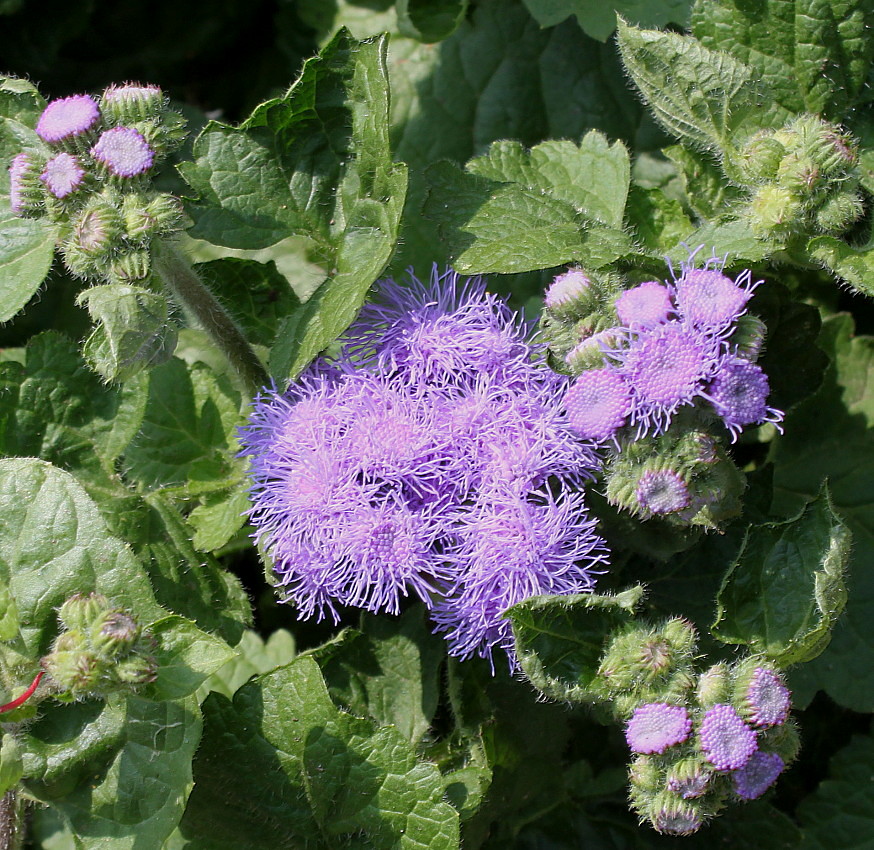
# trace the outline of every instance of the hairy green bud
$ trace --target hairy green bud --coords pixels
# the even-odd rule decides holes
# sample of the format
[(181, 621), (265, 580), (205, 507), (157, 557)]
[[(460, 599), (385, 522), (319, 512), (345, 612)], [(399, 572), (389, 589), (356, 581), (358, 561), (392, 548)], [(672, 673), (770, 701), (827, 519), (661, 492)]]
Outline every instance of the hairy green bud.
[(729, 339), (729, 344), (741, 358), (754, 362), (761, 353), (767, 333), (767, 328), (764, 322), (757, 316), (747, 313), (737, 318), (734, 332)]
[(155, 681), (157, 670), (157, 663), (155, 659), (150, 657), (134, 656), (117, 663), (113, 671), (115, 676), (120, 683), (133, 686), (147, 684)]
[(841, 191), (831, 196), (816, 210), (815, 217), (816, 226), (825, 233), (840, 233), (846, 230), (864, 214), (864, 203), (857, 191)]
[(95, 593), (86, 595), (76, 594), (65, 601), (58, 610), (58, 618), (65, 628), (70, 630), (87, 631), (93, 621), (103, 615), (109, 608), (109, 602), (105, 596)]
[(786, 152), (785, 148), (771, 131), (762, 130), (751, 137), (742, 148), (736, 164), (743, 178), (753, 184), (773, 179)]
[(800, 218), (803, 210), (803, 205), (795, 193), (784, 186), (769, 183), (759, 188), (753, 196), (749, 212), (750, 224), (754, 231), (761, 235), (783, 235), (789, 232)]
[(708, 790), (713, 776), (713, 768), (699, 755), (679, 760), (668, 769), (666, 783), (668, 789), (685, 800), (701, 798)]
[(141, 630), (135, 619), (128, 613), (118, 610), (112, 610), (95, 619), (91, 626), (90, 634), (92, 647), (102, 657), (114, 657), (119, 656), (131, 650), (139, 639), (141, 635)]
[(126, 235), (129, 241), (144, 247), (151, 239), (157, 236), (167, 236), (178, 230), (182, 221), (182, 208), (178, 199), (166, 193), (159, 193), (149, 197), (134, 192), (124, 196), (121, 209)]
[(700, 674), (698, 680), (696, 688), (696, 696), (700, 706), (706, 710), (717, 704), (728, 701), (731, 688), (729, 668), (725, 663), (721, 662), (712, 666)]
[(151, 270), (151, 257), (148, 249), (131, 249), (113, 259), (106, 274), (106, 278), (112, 283), (133, 283), (147, 278)]

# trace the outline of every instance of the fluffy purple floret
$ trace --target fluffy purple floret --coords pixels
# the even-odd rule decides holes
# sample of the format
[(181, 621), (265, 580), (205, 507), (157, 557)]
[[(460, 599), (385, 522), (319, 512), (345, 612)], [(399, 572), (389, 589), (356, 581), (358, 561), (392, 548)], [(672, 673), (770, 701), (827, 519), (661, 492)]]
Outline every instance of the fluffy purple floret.
[(154, 152), (140, 132), (136, 129), (125, 127), (116, 127), (103, 132), (95, 145), (91, 148), (91, 155), (98, 161), (105, 165), (111, 174), (119, 177), (130, 178), (143, 174), (150, 169), (154, 161)]
[(744, 766), (758, 747), (756, 732), (747, 725), (730, 705), (718, 704), (707, 711), (701, 723), (699, 732), (701, 747), (705, 757), (716, 769), (721, 771), (736, 770)]
[(451, 384), (474, 379), (481, 373), (526, 382), (530, 379), (532, 347), (527, 341), (528, 329), (500, 298), (487, 292), (483, 278), (472, 278), (462, 284), (456, 272), (439, 273), (435, 267), (429, 284), (423, 284), (411, 275), (409, 285), (400, 285), (389, 279), (379, 282), (374, 289), (374, 300), (366, 305), (348, 332), (344, 353), (357, 363), (375, 365), (380, 371), (401, 374), (414, 383)]
[(510, 623), (501, 614), (509, 607), (534, 595), (579, 593), (591, 590), (597, 573), (607, 564), (607, 551), (602, 540), (595, 533), (595, 521), (588, 516), (581, 494), (565, 491), (556, 496), (546, 489), (525, 494), (493, 491), (483, 496), (470, 508), (461, 508), (457, 514), (454, 540), (445, 553), (456, 579), (445, 595), (436, 602), (433, 615), (438, 631), (445, 632), (450, 654), (463, 658), (476, 654), (489, 659), (495, 647), (504, 647), (512, 657), (513, 640)]
[(766, 401), (770, 391), (768, 379), (761, 367), (745, 360), (728, 359), (716, 373), (707, 389), (707, 396), (735, 440), (745, 425), (769, 422), (779, 425), (783, 418), (783, 413), (767, 405)]
[(687, 485), (679, 475), (671, 470), (648, 470), (640, 477), (636, 491), (637, 501), (641, 508), (650, 513), (661, 515), (674, 513), (682, 510), (690, 504), (690, 495)]
[(26, 191), (24, 185), (27, 177), (35, 171), (35, 165), (30, 155), (26, 153), (18, 153), (12, 160), (8, 169), (10, 180), (10, 205), (13, 213), (17, 215), (24, 211), (27, 205)]
[(687, 269), (675, 285), (678, 310), (684, 321), (698, 327), (717, 330), (735, 321), (744, 313), (747, 303), (752, 296), (751, 272), (745, 271), (735, 282), (716, 269)]
[(36, 125), (36, 132), (45, 142), (54, 143), (78, 136), (92, 129), (100, 121), (100, 114), (96, 101), (88, 95), (75, 95), (50, 102), (45, 108)]
[(666, 321), (673, 309), (671, 294), (668, 288), (656, 281), (648, 281), (621, 294), (616, 300), (615, 305), (618, 316), (622, 324), (628, 327), (652, 327)]
[(750, 722), (759, 727), (768, 727), (783, 724), (787, 718), (791, 707), (791, 694), (781, 678), (775, 671), (760, 667), (755, 669), (749, 683), (745, 696), (745, 700), (749, 715)]
[(774, 783), (785, 768), (783, 760), (778, 754), (758, 751), (751, 756), (744, 766), (736, 770), (731, 774), (735, 792), (741, 798), (745, 800), (753, 800), (763, 795)]
[(589, 277), (580, 269), (570, 269), (554, 278), (545, 295), (544, 301), (546, 308), (560, 311), (569, 307), (578, 302), (585, 296), (591, 285)]
[(601, 441), (611, 438), (625, 423), (632, 409), (631, 393), (625, 379), (613, 370), (605, 368), (583, 372), (572, 385), (565, 396), (565, 405), (571, 427), (583, 438)]
[(68, 153), (62, 152), (48, 160), (40, 177), (47, 188), (55, 197), (61, 199), (66, 197), (82, 185), (85, 173), (76, 157)]
[(678, 407), (690, 404), (703, 393), (704, 386), (718, 371), (725, 357), (724, 346), (720, 340), (677, 322), (670, 322), (641, 333), (633, 338), (627, 349), (613, 352), (611, 356), (618, 361), (618, 372), (632, 389), (632, 422), (637, 425), (640, 433), (652, 430), (658, 432), (665, 430)]
[(638, 707), (627, 724), (625, 734), (627, 743), (632, 752), (643, 754), (662, 754), (670, 747), (683, 742), (688, 739), (692, 726), (686, 707), (659, 703), (648, 703)]

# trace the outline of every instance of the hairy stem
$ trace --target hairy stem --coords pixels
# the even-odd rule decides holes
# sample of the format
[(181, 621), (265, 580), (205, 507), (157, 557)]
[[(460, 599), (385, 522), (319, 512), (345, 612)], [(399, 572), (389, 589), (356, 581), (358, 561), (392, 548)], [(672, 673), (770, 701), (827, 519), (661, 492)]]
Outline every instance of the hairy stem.
[(238, 327), (224, 308), (195, 273), (186, 257), (175, 246), (160, 242), (154, 249), (154, 268), (182, 307), (189, 311), (227, 358), (234, 369), (243, 381), (252, 397), (271, 381), (269, 375)]
[(6, 792), (0, 799), (0, 850), (19, 850), (23, 843), (24, 833), (24, 806), (15, 789)]

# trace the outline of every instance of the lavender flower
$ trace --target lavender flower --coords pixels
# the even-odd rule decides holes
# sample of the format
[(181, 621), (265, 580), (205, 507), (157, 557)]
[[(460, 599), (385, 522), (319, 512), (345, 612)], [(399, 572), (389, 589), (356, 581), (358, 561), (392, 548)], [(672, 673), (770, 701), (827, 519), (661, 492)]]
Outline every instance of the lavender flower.
[(560, 314), (573, 313), (589, 292), (591, 285), (589, 277), (580, 269), (569, 269), (568, 271), (555, 277), (552, 283), (546, 292), (544, 301), (546, 308)]
[(752, 283), (750, 270), (743, 272), (735, 282), (716, 269), (708, 268), (701, 269), (687, 268), (675, 286), (678, 310), (683, 319), (695, 327), (717, 331), (735, 322), (744, 313), (747, 303), (752, 296), (752, 291), (757, 284)]
[(10, 204), (12, 211), (15, 215), (24, 215), (38, 209), (43, 201), (38, 180), (39, 167), (32, 154), (24, 152), (16, 155), (12, 160), (8, 169), (10, 181)]
[(657, 281), (648, 281), (623, 293), (616, 299), (615, 306), (618, 317), (623, 324), (628, 327), (653, 327), (666, 321), (673, 310), (673, 305), (669, 289)]
[(626, 726), (626, 740), (632, 752), (643, 754), (663, 754), (668, 748), (686, 741), (691, 731), (692, 723), (684, 706), (669, 705), (664, 703), (648, 703), (638, 707)]
[(40, 177), (42, 181), (54, 197), (62, 199), (77, 190), (82, 185), (85, 173), (76, 157), (63, 151), (48, 160)]
[(740, 717), (731, 705), (717, 704), (707, 711), (701, 723), (699, 732), (701, 748), (706, 758), (719, 771), (736, 770), (744, 766), (758, 747), (756, 733)]
[(758, 751), (752, 754), (744, 766), (731, 773), (735, 793), (744, 800), (752, 800), (759, 797), (772, 786), (785, 767), (783, 759), (776, 753)]
[(790, 692), (779, 675), (771, 669), (756, 666), (749, 678), (744, 696), (744, 710), (750, 722), (759, 727), (768, 727), (782, 724), (786, 721), (791, 707), (791, 697)]
[(663, 515), (677, 512), (687, 507), (690, 503), (690, 495), (687, 485), (677, 473), (669, 469), (662, 470), (646, 470), (639, 480), (636, 491), (636, 496), (639, 506), (648, 513)]
[(625, 423), (632, 409), (632, 399), (630, 389), (622, 375), (612, 370), (606, 368), (587, 371), (579, 376), (566, 394), (565, 405), (571, 427), (583, 438), (601, 441), (611, 438)]
[(746, 425), (770, 422), (778, 426), (783, 418), (783, 413), (767, 405), (766, 401), (770, 391), (767, 376), (758, 365), (742, 360), (727, 360), (715, 374), (707, 389), (707, 396), (735, 440)]
[(87, 95), (75, 95), (50, 102), (43, 111), (36, 125), (36, 132), (44, 142), (56, 143), (83, 135), (96, 126), (100, 119), (99, 109), (94, 99)]
[(146, 173), (151, 167), (154, 160), (154, 152), (140, 132), (136, 129), (124, 127), (115, 127), (103, 132), (95, 145), (91, 148), (91, 156), (106, 167), (110, 174), (124, 178), (130, 178)]

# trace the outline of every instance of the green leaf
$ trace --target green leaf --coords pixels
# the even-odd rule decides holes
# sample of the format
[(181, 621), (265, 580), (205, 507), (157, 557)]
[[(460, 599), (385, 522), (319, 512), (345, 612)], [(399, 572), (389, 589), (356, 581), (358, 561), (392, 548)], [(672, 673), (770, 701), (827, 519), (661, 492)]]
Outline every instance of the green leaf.
[(803, 827), (805, 837), (800, 850), (829, 850), (836, 847), (869, 850), (874, 844), (874, 787), (872, 783), (871, 766), (874, 762), (874, 738), (870, 735), (854, 735), (850, 743), (836, 754), (830, 761), (828, 778), (821, 782), (815, 792), (801, 800), (797, 813)]
[(834, 360), (819, 390), (787, 414), (784, 436), (773, 445), (771, 457), (774, 464), (774, 510), (786, 514), (797, 511), (818, 493), (826, 478), (835, 506), (853, 533), (853, 556), (849, 571), (849, 595), (846, 612), (836, 627), (831, 644), (820, 657), (793, 672), (791, 684), (796, 692), (809, 696), (822, 687), (840, 704), (859, 711), (868, 711), (874, 702), (874, 639), (869, 625), (874, 619), (874, 575), (866, 566), (874, 561), (874, 392), (869, 378), (874, 366), (874, 337), (853, 336), (853, 321), (844, 314), (825, 321), (819, 344)]
[(31, 338), (26, 349), (24, 366), (11, 362), (0, 365), (0, 454), (39, 457), (70, 471), (103, 470), (105, 475), (114, 475), (117, 461), (139, 428), (146, 404), (146, 382), (144, 378), (129, 381), (120, 387), (107, 387), (84, 363), (74, 341), (53, 332), (47, 332)]
[(737, 560), (729, 570), (717, 597), (717, 615), (710, 632), (722, 642), (748, 646), (781, 667), (813, 659), (826, 648), (833, 626), (844, 608), (847, 595), (844, 576), (850, 553), (851, 534), (848, 528), (833, 511), (827, 489), (796, 518), (783, 522), (754, 526), (749, 529)]
[(678, 145), (672, 145), (665, 148), (663, 154), (678, 168), (685, 190), (684, 202), (699, 216), (704, 219), (718, 219), (726, 215), (730, 208), (746, 196), (742, 190), (726, 181), (722, 169), (712, 154), (694, 150)]
[(848, 283), (864, 295), (874, 296), (874, 245), (856, 249), (839, 239), (829, 236), (819, 236), (808, 241), (807, 252), (811, 257), (837, 276)]
[(767, 258), (774, 252), (774, 247), (757, 237), (753, 232), (747, 219), (743, 218), (730, 221), (708, 223), (686, 235), (681, 244), (674, 247), (667, 255), (672, 262), (679, 263), (688, 258), (690, 246), (695, 247), (702, 245), (709, 251), (722, 255), (729, 255), (733, 264), (740, 262), (758, 262)]
[(840, 122), (862, 96), (874, 53), (874, 45), (868, 33), (874, 21), (874, 10), (866, 0), (775, 0), (751, 4), (737, 0), (698, 0), (693, 9), (691, 22), (694, 35), (708, 48), (727, 52), (753, 69), (756, 76), (764, 81), (780, 105), (793, 113), (812, 112)]
[(251, 506), (248, 491), (245, 486), (230, 489), (230, 493), (206, 494), (201, 505), (192, 510), (187, 519), (194, 531), (192, 542), (195, 548), (200, 551), (209, 552), (215, 551), (226, 545), (237, 532), (246, 524), (246, 513)]
[(627, 152), (620, 143), (609, 144), (602, 134), (591, 130), (578, 145), (568, 141), (545, 142), (526, 152), (517, 142), (495, 142), (486, 155), (469, 161), (466, 173), (447, 162), (437, 163), (426, 171), (430, 183), (424, 213), (437, 221), (453, 255), (455, 268), (463, 272), (519, 272), (578, 262), (597, 269), (632, 251), (632, 242), (620, 229), (630, 180), (630, 167)]
[(670, 199), (659, 189), (645, 189), (635, 185), (630, 188), (626, 213), (629, 223), (643, 247), (651, 252), (662, 253), (673, 247), (693, 230), (693, 226), (678, 200)]
[(0, 749), (0, 793), (4, 794), (16, 785), (23, 776), (23, 763), (20, 745), (13, 733), (3, 733)]
[(14, 77), (0, 76), (0, 118), (6, 119), (11, 118), (16, 120), (28, 127), (34, 127), (46, 104), (45, 100), (34, 85), (27, 80)]
[(292, 661), (296, 654), (296, 643), (291, 633), (285, 629), (276, 629), (265, 642), (257, 632), (250, 630), (244, 631), (239, 642), (235, 647), (236, 655), (208, 678), (205, 687), (209, 690), (214, 690), (230, 699), (240, 687), (255, 675), (267, 673)]
[(261, 263), (243, 259), (225, 258), (197, 265), (196, 270), (231, 309), (234, 317), (250, 341), (256, 344), (268, 346), (273, 345), (280, 323), (300, 306), (300, 301), (286, 278), (280, 274), (274, 262)]
[[(369, 847), (445, 850), (458, 847), (458, 818), (452, 808), (442, 800), (443, 782), (435, 766), (420, 762), (397, 730), (372, 724), (338, 710), (332, 702), (315, 661), (305, 656), (240, 688), (232, 703), (214, 693), (203, 703), (207, 729), (195, 763), (196, 786), (179, 829), (192, 850), (244, 850), (311, 843), (324, 848), (340, 848), (366, 839)], [(237, 793), (239, 776), (247, 776), (245, 797)]]
[(4, 281), (0, 294), (0, 321), (7, 322), (21, 311), (42, 284), (50, 268), (54, 254), (56, 235), (55, 228), (45, 220), (24, 219), (13, 215), (7, 195), (0, 195), (0, 277)]
[(216, 375), (210, 368), (198, 363), (188, 366), (177, 358), (151, 370), (148, 401), (140, 431), (125, 455), (129, 476), (150, 490), (173, 488), (183, 496), (223, 489), (240, 482), (244, 463), (237, 456), (236, 429), (242, 422), (240, 397), (225, 377)]
[(294, 233), (312, 238), (320, 263), (331, 274), (306, 303), (284, 322), (270, 364), (279, 379), (295, 375), (351, 323), (363, 302), (368, 288), (384, 269), (395, 247), (406, 186), (406, 167), (392, 162), (388, 139), (388, 84), (385, 63), (385, 37), (359, 42), (342, 30), (320, 54), (306, 63), (300, 78), (285, 95), (260, 105), (238, 129), (210, 122), (194, 143), (195, 161), (179, 167), (202, 201), (190, 211), (195, 221), (191, 235), (236, 248), (264, 248)]
[(424, 42), (432, 43), (444, 39), (457, 29), (464, 18), (468, 7), (468, 0), (396, 0), (398, 28), (402, 35)]
[(524, 0), (526, 6), (542, 27), (549, 27), (561, 22), (571, 15), (575, 15), (580, 26), (590, 36), (601, 41), (606, 41), (617, 27), (617, 12), (625, 18), (639, 25), (651, 27), (661, 27), (669, 23), (686, 24), (692, 0), (623, 0), (615, 0), (606, 4), (597, 0)]
[(650, 106), (655, 116), (666, 129), (689, 145), (719, 152), (730, 151), (735, 136), (740, 133), (749, 134), (756, 129), (781, 125), (787, 113), (774, 106), (757, 81), (751, 69), (726, 53), (705, 48), (696, 39), (672, 33), (638, 29), (620, 21), (618, 29), (618, 44), (626, 69)]
[(513, 606), (505, 614), (512, 622), (517, 656), (523, 670), (534, 686), (550, 698), (576, 702), (591, 702), (598, 698), (589, 688), (596, 675), (610, 631), (628, 622), (642, 599), (643, 589), (638, 586), (613, 596), (589, 594), (535, 597)]
[[(67, 706), (43, 716), (25, 735), (25, 745), (30, 749), (25, 789), (37, 799), (51, 803), (62, 815), (77, 837), (77, 847), (83, 850), (134, 850), (141, 847), (160, 847), (179, 822), (192, 786), (191, 762), (200, 738), (202, 724), (196, 700), (154, 702), (136, 696), (114, 697), (102, 708), (95, 703)], [(46, 766), (41, 776), (34, 770), (40, 763)]]
[(316, 656), (322, 668), (332, 696), (356, 714), (370, 717), (380, 725), (394, 725), (411, 744), (417, 744), (429, 729), (437, 707), (439, 692), (439, 673), (445, 654), (444, 641), (433, 635), (423, 607), (415, 605), (395, 620), (368, 615), (363, 617), (359, 633), (335, 647), (327, 648), (324, 659), (317, 649)]
[(108, 381), (126, 381), (144, 369), (165, 362), (172, 356), (177, 340), (176, 328), (169, 321), (166, 297), (139, 287), (119, 284), (92, 286), (81, 293), (76, 302), (86, 307), (96, 326), (83, 347), (83, 353), (90, 366)]
[(116, 604), (130, 610), (141, 620), (155, 619), (164, 613), (158, 606), (142, 567), (126, 545), (110, 534), (94, 503), (72, 476), (42, 461), (33, 459), (0, 459), (0, 566), (16, 603), (20, 621), (23, 652), (33, 659), (44, 653), (57, 629), (57, 608), (69, 597), (77, 593), (100, 592)]
[(148, 625), (148, 631), (155, 638), (157, 645), (154, 654), (158, 664), (157, 678), (149, 690), (150, 695), (157, 700), (169, 700), (180, 699), (194, 693), (207, 678), (235, 656), (235, 651), (222, 640), (201, 630), (191, 621), (173, 614)]

